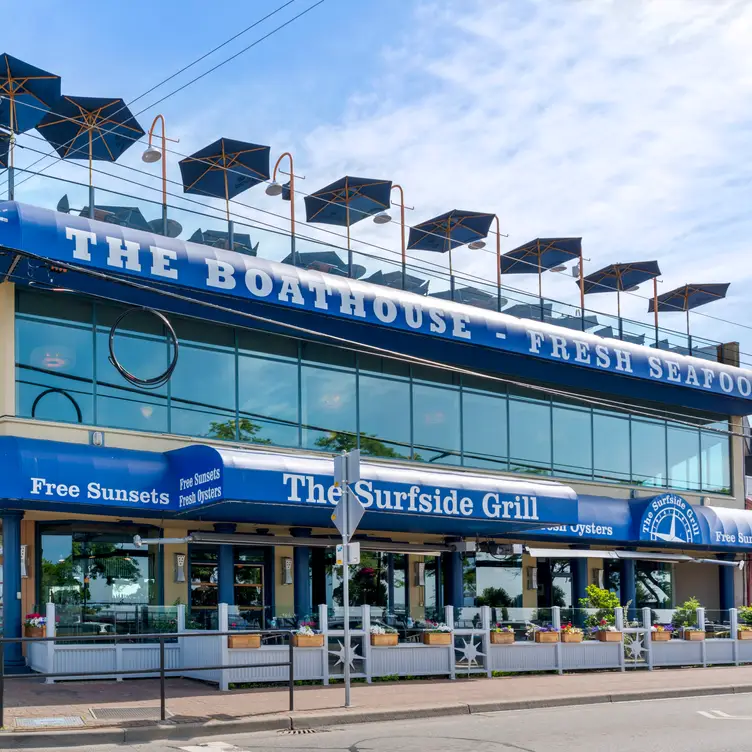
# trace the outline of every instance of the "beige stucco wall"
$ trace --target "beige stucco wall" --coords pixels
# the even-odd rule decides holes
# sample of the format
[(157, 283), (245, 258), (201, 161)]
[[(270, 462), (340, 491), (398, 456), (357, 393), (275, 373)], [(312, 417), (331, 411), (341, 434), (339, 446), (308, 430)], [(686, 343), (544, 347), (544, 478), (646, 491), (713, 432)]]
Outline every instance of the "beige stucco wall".
[(14, 313), (15, 309), (14, 284), (5, 282), (0, 285), (0, 416), (15, 416), (15, 411), (15, 330)]
[(677, 563), (674, 567), (674, 594), (675, 604), (679, 605), (691, 597), (696, 597), (705, 608), (712, 610), (720, 608), (719, 597), (719, 566), (710, 564)]
[[(294, 584), (283, 585), (283, 563), (282, 559), (286, 558), (293, 559), (293, 548), (290, 546), (277, 546), (275, 549), (275, 568), (274, 566), (276, 581), (274, 584), (275, 602), (275, 616), (281, 616), (287, 614), (294, 614)], [(265, 583), (265, 587), (269, 587), (272, 583)]]

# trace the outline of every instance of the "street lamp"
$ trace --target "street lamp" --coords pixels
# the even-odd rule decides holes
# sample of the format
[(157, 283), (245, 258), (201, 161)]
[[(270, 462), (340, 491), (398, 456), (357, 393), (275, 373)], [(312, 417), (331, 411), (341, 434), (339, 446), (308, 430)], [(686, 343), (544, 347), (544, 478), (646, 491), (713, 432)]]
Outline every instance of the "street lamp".
[[(397, 189), (400, 194), (400, 204), (399, 202), (400, 211), (401, 250), (402, 282), (402, 289), (406, 289), (406, 247), (405, 224), (405, 208), (404, 192), (402, 186), (398, 184), (393, 184), (391, 190)], [(392, 218), (388, 212), (384, 211), (374, 216), (373, 219), (374, 223), (381, 225), (389, 223)]]
[[(152, 164), (162, 160), (162, 215), (163, 235), (168, 237), (167, 200), (167, 154), (166, 141), (168, 140), (174, 143), (179, 143), (179, 139), (168, 138), (166, 135), (165, 118), (159, 113), (154, 119), (148, 133), (148, 145), (142, 155), (142, 161), (148, 164)], [(158, 122), (161, 122), (161, 150), (153, 146), (154, 131)]]
[[(500, 311), (502, 307), (501, 288), (501, 241), (500, 222), (497, 214), (493, 218), (496, 224), (496, 264), (497, 286), (497, 309)], [(468, 244), (468, 249), (473, 250), (480, 250), (486, 247), (486, 241), (479, 239)]]
[(265, 193), (270, 196), (279, 196), (283, 194), (283, 187), (277, 180), (277, 172), (283, 158), (287, 157), (290, 165), (289, 173), (290, 217), (291, 239), (291, 252), (293, 265), (297, 266), (297, 259), (295, 241), (295, 180), (293, 155), (289, 152), (283, 152), (276, 161), (272, 175), (272, 179), (265, 189)]

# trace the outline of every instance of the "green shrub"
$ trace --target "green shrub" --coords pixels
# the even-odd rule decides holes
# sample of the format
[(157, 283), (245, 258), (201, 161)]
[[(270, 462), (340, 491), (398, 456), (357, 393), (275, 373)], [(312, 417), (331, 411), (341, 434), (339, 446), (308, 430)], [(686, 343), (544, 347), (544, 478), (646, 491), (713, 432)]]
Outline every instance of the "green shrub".
[(697, 625), (697, 610), (702, 605), (696, 597), (692, 597), (686, 601), (675, 609), (672, 619), (672, 625), (675, 627), (692, 627)]
[(600, 624), (604, 620), (610, 625), (615, 624), (615, 616), (614, 609), (620, 607), (620, 601), (617, 594), (605, 588), (601, 588), (594, 584), (590, 584), (586, 589), (587, 598), (580, 598), (579, 604), (581, 609), (596, 609), (596, 613), (588, 615), (584, 621), (585, 627), (594, 627)]

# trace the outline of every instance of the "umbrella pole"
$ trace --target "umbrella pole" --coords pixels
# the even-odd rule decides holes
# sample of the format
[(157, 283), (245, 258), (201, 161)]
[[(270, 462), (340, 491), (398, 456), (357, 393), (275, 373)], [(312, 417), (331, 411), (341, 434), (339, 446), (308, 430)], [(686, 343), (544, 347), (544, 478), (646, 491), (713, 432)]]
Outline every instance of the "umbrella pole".
[(584, 275), (584, 260), (581, 250), (579, 261), (579, 276), (580, 298), (581, 307), (582, 329), (585, 332), (585, 320)]
[(496, 266), (497, 288), (497, 310), (501, 311), (502, 307), (501, 290), (501, 271), (500, 267), (501, 251), (501, 243), (500, 222), (497, 214), (495, 215), (496, 225)]
[(15, 175), (14, 162), (14, 152), (15, 136), (13, 131), (11, 129), (9, 143), (8, 182), (8, 200), (13, 201), (15, 200), (15, 184), (14, 179)]
[(654, 319), (656, 344), (657, 349), (659, 345), (659, 329), (658, 306), (657, 279), (657, 276), (653, 278), (653, 287)]
[(690, 357), (692, 354), (692, 343), (690, 331), (690, 311), (688, 307), (686, 310), (686, 324), (687, 334), (688, 350)]
[(93, 184), (93, 147), (92, 128), (89, 128), (88, 136), (89, 146), (89, 218), (94, 220), (95, 212), (95, 194)]
[(620, 303), (620, 291), (619, 284), (617, 281), (617, 314), (619, 335), (619, 339), (623, 339), (623, 331), (621, 314)]
[(540, 313), (540, 321), (544, 321), (544, 309), (542, 293), (542, 280), (541, 259), (540, 244), (539, 240), (536, 241), (537, 253), (537, 259), (538, 265), (537, 269), (538, 275), (538, 289)]

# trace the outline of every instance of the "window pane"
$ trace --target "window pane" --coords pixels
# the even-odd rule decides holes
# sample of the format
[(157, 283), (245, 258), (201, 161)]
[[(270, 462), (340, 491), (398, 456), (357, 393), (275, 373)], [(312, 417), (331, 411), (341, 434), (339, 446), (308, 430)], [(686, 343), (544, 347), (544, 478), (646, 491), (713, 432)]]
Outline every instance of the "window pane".
[(572, 476), (591, 477), (592, 457), (592, 445), (591, 412), (587, 410), (578, 410), (555, 406), (553, 408), (553, 449), (554, 469), (556, 473)]
[(293, 361), (286, 361), (241, 355), (238, 363), (240, 440), (256, 443), (295, 446), (299, 445), (298, 374), (297, 358)]
[(666, 486), (666, 426), (664, 422), (658, 421), (633, 420), (631, 422), (632, 470), (632, 479), (634, 483), (652, 486)]
[(673, 585), (672, 581), (673, 569), (671, 564), (654, 563), (650, 562), (636, 561), (635, 566), (636, 588), (636, 604), (637, 609), (646, 608), (662, 609), (671, 608), (672, 602)]
[(503, 470), (508, 469), (507, 424), (507, 402), (506, 395), (483, 392), (470, 391), (465, 389), (462, 393), (463, 409), (462, 416), (463, 428), (463, 464), (471, 466)]
[(510, 439), (510, 467), (514, 471), (539, 473), (543, 470), (550, 472), (551, 460), (551, 406), (549, 402), (514, 399), (510, 398), (509, 405)]
[(667, 431), (668, 464), (669, 476), (668, 487), (684, 490), (689, 489), (699, 489), (700, 485), (700, 436), (698, 430), (681, 428), (668, 424)]
[(460, 395), (458, 389), (437, 387), (417, 383), (413, 385), (414, 437), (414, 459), (445, 464), (458, 464), (460, 445)]
[(630, 472), (630, 427), (628, 418), (593, 411), (593, 439), (594, 473), (595, 480), (616, 480), (629, 481), (631, 477)]
[(521, 607), (523, 590), (522, 585), (522, 556), (496, 556), (486, 553), (478, 552), (475, 557), (476, 567), (476, 589), (475, 606), (487, 606), (495, 608)]
[[(729, 452), (729, 438), (726, 434), (707, 431), (701, 431), (702, 459), (702, 485), (704, 490), (723, 492), (730, 492), (731, 485), (730, 481)], [(728, 431), (728, 423), (720, 423), (716, 426), (721, 430)]]
[(411, 453), (410, 442), (410, 385), (408, 380), (401, 381), (380, 377), (365, 375), (361, 373), (359, 377), (360, 444), (361, 452), (365, 455), (399, 458), (409, 458)]
[(35, 417), (39, 419), (93, 424), (93, 337), (91, 328), (74, 325), (60, 325), (47, 321), (18, 318), (16, 322), (17, 376), (17, 414), (21, 417)]
[(303, 447), (335, 452), (356, 448), (356, 404), (355, 373), (350, 371), (337, 371), (303, 365), (301, 372)]

